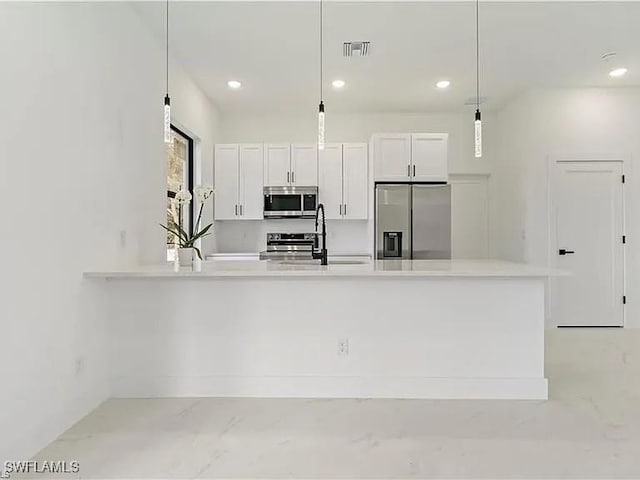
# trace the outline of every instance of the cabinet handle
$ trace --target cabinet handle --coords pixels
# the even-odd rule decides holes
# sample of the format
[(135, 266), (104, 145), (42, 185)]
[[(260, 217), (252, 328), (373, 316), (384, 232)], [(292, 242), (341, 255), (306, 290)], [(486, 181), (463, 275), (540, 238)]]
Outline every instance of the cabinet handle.
[(344, 204), (344, 208), (343, 212), (344, 210), (344, 214), (346, 217), (347, 213), (347, 204)]
[(238, 206), (236, 203), (235, 208), (235, 216), (238, 216)]
[(411, 166), (409, 165), (407, 165), (407, 176), (410, 177), (411, 175)]
[(291, 174), (291, 182), (292, 184), (295, 183), (295, 172), (292, 171)]
[(415, 178), (416, 174), (416, 167), (414, 163), (413, 168), (413, 175)]
[(290, 173), (288, 170), (287, 175), (287, 183), (288, 183), (292, 182), (290, 180)]
[(241, 216), (243, 216), (243, 206), (241, 203), (239, 207), (240, 215)]
[(342, 204), (340, 204), (339, 207), (339, 213), (341, 217), (342, 215)]

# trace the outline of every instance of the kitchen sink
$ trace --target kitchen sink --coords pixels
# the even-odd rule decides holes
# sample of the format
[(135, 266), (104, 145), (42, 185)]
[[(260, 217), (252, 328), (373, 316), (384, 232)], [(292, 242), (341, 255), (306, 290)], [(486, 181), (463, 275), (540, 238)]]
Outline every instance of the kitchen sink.
[[(328, 261), (328, 265), (363, 265), (368, 264), (371, 262), (368, 260), (330, 259)], [(304, 260), (271, 260), (274, 262), (284, 265), (316, 265), (320, 266), (320, 260)]]

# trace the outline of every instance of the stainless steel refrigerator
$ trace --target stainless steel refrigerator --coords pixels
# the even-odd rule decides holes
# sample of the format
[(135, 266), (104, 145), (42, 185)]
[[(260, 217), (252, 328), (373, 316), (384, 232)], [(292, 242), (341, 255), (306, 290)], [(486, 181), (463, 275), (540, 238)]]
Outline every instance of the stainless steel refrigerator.
[(376, 207), (375, 228), (376, 258), (381, 260), (404, 259), (451, 259), (451, 185), (376, 183), (375, 195)]

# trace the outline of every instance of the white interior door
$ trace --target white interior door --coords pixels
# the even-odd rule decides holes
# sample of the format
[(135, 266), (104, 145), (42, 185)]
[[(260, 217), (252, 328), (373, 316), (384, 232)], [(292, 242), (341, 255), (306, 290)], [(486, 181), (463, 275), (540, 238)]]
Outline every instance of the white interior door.
[(325, 214), (327, 219), (342, 219), (342, 202), (343, 198), (342, 183), (342, 144), (327, 144), (324, 149), (320, 151), (319, 160), (319, 202), (323, 204), (325, 209)]
[(263, 219), (263, 148), (262, 144), (247, 145), (240, 145), (240, 193), (239, 197), (240, 201), (240, 215), (242, 219)]
[(290, 184), (290, 177), (291, 173), (290, 164), (290, 144), (268, 144), (264, 146), (264, 186), (285, 186)]
[(623, 296), (624, 292), (623, 197), (622, 162), (558, 162), (556, 166), (552, 205), (555, 215), (556, 248), (554, 254), (556, 266), (570, 272), (571, 276), (556, 278), (552, 283), (552, 315), (559, 326), (622, 326), (624, 318)]
[(343, 144), (343, 215), (345, 219), (368, 219), (368, 158), (367, 154), (368, 150), (366, 143)]
[(298, 186), (318, 186), (318, 153), (316, 144), (294, 144), (291, 148), (291, 167), (293, 178), (291, 183)]
[(214, 169), (215, 193), (214, 212), (216, 220), (223, 220), (236, 219), (238, 214), (239, 168), (239, 148), (237, 144), (231, 145), (216, 145), (215, 150)]

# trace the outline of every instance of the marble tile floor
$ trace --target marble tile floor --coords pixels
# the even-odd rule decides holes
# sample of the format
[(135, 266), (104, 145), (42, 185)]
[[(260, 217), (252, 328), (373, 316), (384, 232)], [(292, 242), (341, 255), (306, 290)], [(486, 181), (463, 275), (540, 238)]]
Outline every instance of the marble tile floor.
[(618, 329), (565, 329), (548, 331), (546, 359), (552, 394), (549, 401), (473, 401), (238, 399), (115, 399), (107, 401), (40, 452), (34, 459), (73, 459), (81, 462), (80, 478), (96, 479), (293, 478), (305, 479), (408, 478), (640, 478), (640, 332)]

